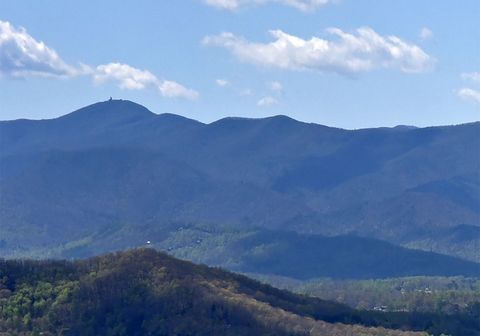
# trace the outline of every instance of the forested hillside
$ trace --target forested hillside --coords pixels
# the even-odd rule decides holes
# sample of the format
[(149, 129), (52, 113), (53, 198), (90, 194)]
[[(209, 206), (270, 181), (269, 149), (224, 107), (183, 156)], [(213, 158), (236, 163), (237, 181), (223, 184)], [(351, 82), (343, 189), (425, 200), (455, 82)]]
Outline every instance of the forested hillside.
[[(150, 249), (142, 249), (97, 257), (77, 262), (55, 261), (20, 261), (0, 260), (0, 331), (13, 335), (139, 335), (356, 335), (389, 335), (425, 335), (422, 331), (438, 335), (442, 333), (461, 336), (478, 335), (478, 306), (463, 314), (445, 315), (426, 313), (390, 313), (358, 311), (339, 304), (289, 293), (225, 271), (178, 260)], [(407, 332), (392, 329), (412, 330)]]
[(91, 105), (59, 118), (50, 120), (20, 120), (0, 122), (0, 256), (78, 257), (101, 252), (142, 245), (149, 240), (160, 243), (168, 239), (176, 241), (184, 239), (178, 228), (193, 226), (229, 227), (240, 231), (251, 230), (292, 231), (305, 235), (319, 234), (331, 236), (345, 234), (385, 240), (393, 244), (437, 252), (479, 262), (480, 172), (480, 123), (444, 127), (414, 128), (403, 127), (354, 130), (346, 130), (299, 122), (283, 116), (260, 119), (227, 118), (208, 124), (169, 114), (156, 115), (140, 105), (128, 101), (114, 100)]
[(318, 297), (323, 299), (336, 301), (358, 309), (389, 311), (434, 312), (445, 314), (455, 314), (469, 309), (480, 302), (480, 278), (452, 277), (406, 277), (383, 279), (355, 280), (343, 280), (322, 278), (306, 281), (300, 281), (289, 278), (250, 274), (248, 275), (275, 286), (310, 296)]

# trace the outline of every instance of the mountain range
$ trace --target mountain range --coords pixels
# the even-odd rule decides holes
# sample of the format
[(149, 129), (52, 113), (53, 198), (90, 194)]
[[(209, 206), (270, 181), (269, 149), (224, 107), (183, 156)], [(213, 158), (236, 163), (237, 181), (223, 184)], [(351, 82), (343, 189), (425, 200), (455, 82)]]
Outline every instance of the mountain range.
[[(148, 244), (180, 257), (242, 271), (268, 273), (303, 278), (323, 276), (360, 278), (430, 274), (435, 275), (479, 275), (480, 208), (480, 123), (425, 128), (403, 127), (347, 130), (300, 122), (285, 116), (278, 116), (260, 119), (227, 118), (208, 124), (170, 114), (154, 114), (139, 104), (122, 100), (112, 100), (91, 105), (55, 119), (0, 121), (0, 255), (7, 257), (81, 257)], [(327, 262), (338, 265), (336, 272)]]

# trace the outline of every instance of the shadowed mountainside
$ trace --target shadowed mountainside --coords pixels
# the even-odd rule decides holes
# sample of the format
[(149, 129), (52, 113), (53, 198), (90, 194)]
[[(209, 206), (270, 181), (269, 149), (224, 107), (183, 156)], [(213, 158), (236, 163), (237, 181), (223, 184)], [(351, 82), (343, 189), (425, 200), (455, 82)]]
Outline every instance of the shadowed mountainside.
[(356, 130), (352, 131), (299, 122), (284, 116), (257, 119), (225, 118), (209, 125), (171, 114), (156, 115), (140, 105), (128, 101), (115, 100), (91, 105), (57, 119), (36, 121), (20, 120), (0, 122), (0, 254), (8, 256), (75, 256), (75, 252), (115, 237), (109, 244), (119, 248), (139, 245), (128, 237), (138, 237), (143, 242), (150, 239), (149, 232), (162, 232), (159, 243), (174, 234), (178, 227), (192, 225), (223, 225), (241, 230), (293, 231), (303, 234), (339, 235), (350, 234), (389, 241), (394, 244), (433, 251), (478, 261), (480, 201), (480, 123), (441, 127), (420, 128), (400, 127)]

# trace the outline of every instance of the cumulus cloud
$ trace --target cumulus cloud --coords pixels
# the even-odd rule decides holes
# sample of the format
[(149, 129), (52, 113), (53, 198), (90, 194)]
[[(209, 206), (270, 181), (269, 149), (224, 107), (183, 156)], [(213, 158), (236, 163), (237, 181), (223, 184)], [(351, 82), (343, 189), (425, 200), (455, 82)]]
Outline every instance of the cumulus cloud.
[(215, 82), (218, 86), (223, 87), (228, 86), (230, 84), (228, 80), (222, 79), (216, 79)]
[[(456, 91), (457, 96), (462, 99), (468, 101), (470, 101), (475, 103), (480, 104), (480, 90), (466, 87), (465, 87)], [(461, 74), (461, 78), (466, 81), (471, 81), (475, 83), (480, 84), (480, 72), (471, 72), (469, 73), (463, 73)]]
[(280, 82), (276, 81), (273, 81), (268, 83), (268, 86), (270, 90), (277, 93), (281, 93), (283, 90), (283, 86)]
[(427, 40), (432, 38), (433, 37), (433, 33), (429, 28), (425, 27), (423, 27), (420, 31), (419, 35), (421, 40)]
[(126, 64), (116, 63), (111, 63), (97, 66), (93, 74), (95, 83), (99, 84), (108, 81), (114, 81), (120, 88), (130, 90), (140, 90), (148, 88), (154, 88), (158, 90), (163, 97), (180, 97), (190, 99), (196, 99), (199, 95), (196, 91), (186, 88), (180, 84), (173, 81), (161, 80), (149, 71), (138, 69)]
[(5, 77), (23, 78), (32, 76), (49, 77), (63, 77), (65, 78), (72, 77), (88, 70), (88, 67), (84, 66), (76, 68), (65, 63), (59, 56), (56, 51), (50, 48), (40, 41), (35, 40), (25, 29), (21, 27), (17, 29), (8, 22), (4, 21), (0, 21), (0, 76)]
[(71, 78), (77, 76), (91, 76), (96, 84), (108, 81), (114, 81), (121, 89), (139, 90), (151, 87), (156, 88), (163, 97), (180, 97), (190, 99), (195, 99), (199, 96), (198, 92), (187, 88), (173, 81), (159, 79), (149, 71), (137, 69), (127, 64), (111, 63), (93, 67), (81, 64), (77, 67), (72, 66), (63, 61), (56, 51), (35, 39), (23, 28), (15, 28), (7, 21), (0, 21), (0, 77), (13, 78), (41, 77), (60, 78)]
[(116, 82), (121, 89), (138, 90), (151, 86), (158, 86), (158, 81), (157, 77), (147, 70), (140, 70), (132, 67), (126, 64), (114, 63), (110, 63), (108, 64), (97, 66), (94, 75), (94, 80), (97, 84), (112, 80)]
[(241, 4), (241, 0), (205, 0), (204, 2), (208, 5), (218, 8), (228, 10), (235, 10), (239, 8)]
[(480, 104), (480, 91), (469, 88), (463, 88), (457, 91), (458, 98), (459, 97), (465, 100), (472, 101), (476, 103)]
[(276, 105), (279, 103), (277, 99), (271, 96), (264, 96), (266, 97), (262, 97), (257, 103), (257, 106), (262, 107), (269, 107), (275, 105)]
[(470, 80), (474, 82), (480, 83), (480, 72), (471, 72), (469, 73), (462, 73), (461, 75), (462, 79), (466, 80)]
[(347, 33), (337, 28), (330, 28), (326, 31), (333, 39), (326, 39), (315, 37), (307, 40), (286, 33), (280, 30), (269, 31), (275, 41), (268, 43), (251, 42), (228, 32), (213, 36), (207, 36), (202, 41), (204, 45), (224, 47), (242, 61), (258, 65), (293, 70), (309, 70), (327, 72), (333, 72), (350, 75), (382, 68), (399, 69), (404, 72), (413, 73), (428, 71), (433, 67), (435, 60), (416, 45), (406, 42), (395, 36), (381, 36), (369, 27), (363, 27), (356, 30), (355, 34)]
[(242, 96), (249, 96), (253, 95), (253, 91), (251, 89), (247, 88), (248, 89), (244, 89), (239, 92), (239, 95)]
[(195, 90), (189, 89), (178, 83), (173, 81), (163, 80), (165, 81), (161, 81), (158, 87), (159, 90), (164, 97), (179, 97), (188, 99), (193, 100), (197, 99), (199, 97), (199, 93)]
[(225, 10), (234, 11), (239, 9), (245, 7), (256, 5), (261, 5), (269, 3), (276, 3), (292, 7), (305, 12), (309, 11), (313, 11), (320, 7), (332, 2), (332, 0), (203, 0), (206, 4), (217, 8)]

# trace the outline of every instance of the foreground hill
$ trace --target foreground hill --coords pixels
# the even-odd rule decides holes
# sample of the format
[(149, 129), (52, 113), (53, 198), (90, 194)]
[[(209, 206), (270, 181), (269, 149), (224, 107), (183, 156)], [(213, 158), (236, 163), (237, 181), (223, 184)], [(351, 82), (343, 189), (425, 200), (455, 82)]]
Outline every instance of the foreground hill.
[(339, 304), (298, 295), (276, 289), (239, 275), (178, 260), (150, 249), (143, 249), (98, 257), (78, 262), (50, 261), (0, 261), (0, 331), (10, 334), (43, 335), (283, 335), (406, 335), (427, 335), (423, 333), (403, 332), (395, 329), (426, 331), (438, 335), (443, 332), (453, 335), (475, 335), (479, 333), (478, 313), (445, 316), (423, 313), (387, 313), (358, 311)]
[(225, 225), (241, 230), (260, 229), (293, 231), (303, 234), (341, 235), (348, 234), (384, 240), (394, 244), (437, 252), (479, 261), (480, 225), (480, 123), (444, 127), (414, 128), (401, 127), (357, 130), (352, 131), (299, 122), (283, 116), (260, 119), (227, 118), (208, 124), (169, 114), (156, 115), (140, 105), (127, 101), (115, 100), (91, 105), (57, 119), (36, 121), (20, 120), (0, 122), (0, 255), (37, 255), (62, 256), (65, 251), (74, 257), (78, 247), (94, 245), (106, 237), (115, 236), (120, 248), (129, 247), (128, 238), (142, 232), (163, 231), (165, 237), (172, 234), (164, 228), (201, 224)]

